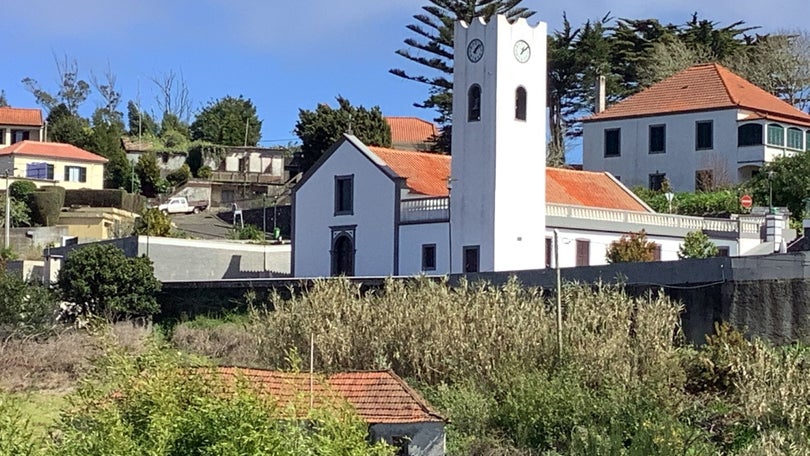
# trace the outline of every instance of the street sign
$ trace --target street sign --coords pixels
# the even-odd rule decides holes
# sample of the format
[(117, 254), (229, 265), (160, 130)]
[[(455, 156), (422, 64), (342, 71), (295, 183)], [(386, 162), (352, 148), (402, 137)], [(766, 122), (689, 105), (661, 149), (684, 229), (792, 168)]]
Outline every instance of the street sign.
[(743, 195), (740, 199), (740, 204), (742, 207), (747, 209), (752, 207), (753, 201), (752, 197), (749, 195)]

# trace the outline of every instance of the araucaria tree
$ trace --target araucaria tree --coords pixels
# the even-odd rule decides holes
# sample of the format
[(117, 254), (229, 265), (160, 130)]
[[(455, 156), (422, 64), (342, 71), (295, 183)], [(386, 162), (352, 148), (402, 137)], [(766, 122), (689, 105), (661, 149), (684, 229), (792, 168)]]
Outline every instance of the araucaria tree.
[(641, 231), (628, 233), (624, 235), (617, 241), (612, 242), (607, 250), (606, 257), (608, 263), (635, 262), (652, 261), (655, 259), (656, 243), (647, 240), (646, 233), (643, 229)]
[(80, 316), (100, 316), (112, 321), (130, 317), (152, 316), (160, 309), (154, 296), (160, 289), (160, 283), (155, 277), (151, 260), (147, 257), (128, 258), (121, 249), (109, 244), (98, 244), (72, 250), (67, 256), (58, 277), (58, 285), (63, 299), (76, 305), (75, 315)]
[(315, 163), (321, 155), (333, 145), (345, 133), (350, 132), (367, 145), (374, 146), (391, 147), (391, 130), (378, 105), (368, 110), (362, 106), (353, 107), (347, 99), (337, 96), (338, 108), (333, 108), (326, 104), (320, 104), (315, 111), (299, 109), (299, 119), (296, 124), (294, 132), (302, 141), (301, 150), (304, 160), (302, 171), (305, 171)]
[(417, 36), (404, 39), (408, 48), (396, 50), (397, 54), (411, 61), (430, 69), (428, 75), (419, 75), (400, 69), (388, 70), (393, 74), (399, 77), (429, 85), (429, 97), (420, 103), (415, 103), (415, 106), (430, 109), (434, 109), (439, 113), (435, 120), (441, 126), (441, 137), (437, 138), (438, 150), (449, 153), (452, 116), (452, 85), (454, 33), (454, 24), (458, 19), (469, 23), (478, 16), (487, 20), (494, 15), (503, 14), (510, 20), (530, 17), (536, 13), (520, 5), (523, 0), (430, 0), (430, 4), (421, 8), (424, 12), (413, 16), (416, 22), (406, 27)]
[(259, 142), (262, 122), (257, 115), (256, 108), (250, 99), (246, 99), (241, 96), (237, 98), (227, 96), (218, 100), (210, 102), (196, 117), (190, 128), (192, 140), (202, 140), (221, 145), (236, 146), (248, 145), (255, 146)]

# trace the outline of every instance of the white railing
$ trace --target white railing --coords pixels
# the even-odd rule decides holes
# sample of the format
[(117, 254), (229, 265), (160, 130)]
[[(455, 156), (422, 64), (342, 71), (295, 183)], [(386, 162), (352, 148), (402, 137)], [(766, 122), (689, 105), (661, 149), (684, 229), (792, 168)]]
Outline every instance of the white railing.
[(681, 228), (693, 231), (698, 229), (709, 231), (734, 233), (742, 231), (744, 233), (759, 233), (761, 223), (753, 220), (741, 220), (715, 219), (667, 214), (638, 212), (598, 208), (570, 206), (551, 204), (547, 204), (547, 216), (550, 216), (632, 224), (676, 228)]
[(404, 223), (448, 222), (450, 217), (449, 204), (449, 198), (445, 197), (432, 197), (428, 198), (406, 199), (401, 201), (400, 212), (400, 221)]

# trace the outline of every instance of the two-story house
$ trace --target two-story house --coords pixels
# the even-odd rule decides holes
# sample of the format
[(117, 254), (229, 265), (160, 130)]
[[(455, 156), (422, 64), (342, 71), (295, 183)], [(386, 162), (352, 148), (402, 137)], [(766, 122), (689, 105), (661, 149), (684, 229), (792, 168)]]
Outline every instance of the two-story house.
[(0, 107), (0, 146), (10, 145), (16, 143), (27, 140), (36, 141), (41, 141), (44, 139), (43, 134), (43, 128), (44, 124), (42, 114), (40, 109), (19, 108), (9, 107)]
[[(41, 142), (26, 140), (0, 149), (0, 173), (8, 172), (9, 176), (16, 179), (24, 179), (32, 181), (39, 186), (46, 185), (58, 185), (67, 189), (102, 189), (104, 182), (104, 167), (108, 159), (72, 145), (60, 143)], [(5, 179), (0, 185), (5, 189)]]
[(776, 158), (810, 150), (810, 116), (749, 82), (718, 64), (704, 64), (691, 67), (583, 120), (583, 169), (610, 172), (630, 187), (643, 186), (658, 190), (666, 179), (675, 191), (687, 191), (709, 189), (717, 185), (738, 183), (750, 178), (766, 163)]

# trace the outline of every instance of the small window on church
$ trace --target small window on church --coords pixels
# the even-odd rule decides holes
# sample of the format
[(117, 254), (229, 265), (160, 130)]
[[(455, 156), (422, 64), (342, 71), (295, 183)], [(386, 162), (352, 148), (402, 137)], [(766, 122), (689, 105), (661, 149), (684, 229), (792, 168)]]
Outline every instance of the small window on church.
[(516, 103), (515, 120), (526, 120), (527, 112), (527, 90), (523, 87), (518, 87), (516, 91)]
[(468, 91), (468, 121), (481, 121), (481, 87), (477, 84), (473, 84)]

